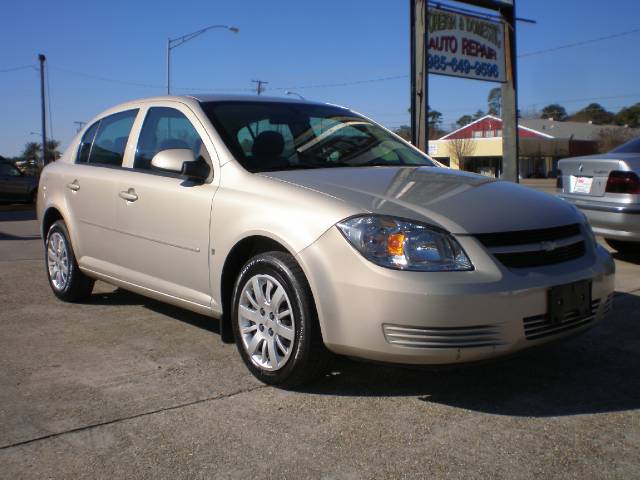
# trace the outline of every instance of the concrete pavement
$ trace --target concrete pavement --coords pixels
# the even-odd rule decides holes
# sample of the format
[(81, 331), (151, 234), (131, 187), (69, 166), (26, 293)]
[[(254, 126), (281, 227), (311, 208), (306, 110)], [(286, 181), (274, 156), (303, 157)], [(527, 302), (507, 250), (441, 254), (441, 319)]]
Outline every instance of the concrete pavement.
[(617, 258), (617, 294), (612, 317), (581, 337), (509, 360), (470, 368), (423, 370), (374, 365), (340, 359), (331, 374), (303, 392), (288, 392), (261, 385), (248, 374), (233, 346), (220, 344), (216, 321), (99, 283), (92, 298), (82, 304), (68, 305), (57, 300), (50, 291), (45, 277), (41, 243), (31, 212), (0, 212), (0, 478), (348, 478), (632, 478), (640, 471), (640, 258)]

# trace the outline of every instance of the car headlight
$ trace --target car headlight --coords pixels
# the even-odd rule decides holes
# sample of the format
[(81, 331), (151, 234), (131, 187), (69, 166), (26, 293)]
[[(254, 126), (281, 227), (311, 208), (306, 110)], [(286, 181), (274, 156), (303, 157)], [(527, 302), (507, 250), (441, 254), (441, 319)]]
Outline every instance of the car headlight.
[(366, 215), (346, 219), (336, 225), (346, 238), (363, 256), (377, 265), (397, 269), (417, 271), (468, 271), (474, 268), (471, 262), (459, 244), (452, 235), (442, 230), (425, 225), (391, 217), (374, 215)]

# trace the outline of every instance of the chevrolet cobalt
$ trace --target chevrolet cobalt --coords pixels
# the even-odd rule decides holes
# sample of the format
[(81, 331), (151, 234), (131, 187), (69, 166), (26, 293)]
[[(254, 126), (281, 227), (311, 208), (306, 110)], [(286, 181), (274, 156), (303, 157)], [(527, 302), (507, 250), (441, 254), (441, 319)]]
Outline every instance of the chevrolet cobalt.
[(53, 294), (65, 301), (77, 301), (90, 295), (95, 279), (219, 319), (222, 341), (235, 343), (248, 369), (262, 382), (292, 388), (309, 381), (323, 371), (332, 354), (405, 364), (451, 364), (489, 359), (584, 331), (605, 316), (611, 306), (615, 267), (609, 254), (597, 243), (584, 215), (565, 201), (511, 183), (448, 169), (368, 118), (340, 106), (286, 99), (226, 96), (168, 96), (129, 102), (109, 109), (90, 121), (59, 160), (45, 167), (41, 177), (37, 208), (45, 245), (46, 269)]

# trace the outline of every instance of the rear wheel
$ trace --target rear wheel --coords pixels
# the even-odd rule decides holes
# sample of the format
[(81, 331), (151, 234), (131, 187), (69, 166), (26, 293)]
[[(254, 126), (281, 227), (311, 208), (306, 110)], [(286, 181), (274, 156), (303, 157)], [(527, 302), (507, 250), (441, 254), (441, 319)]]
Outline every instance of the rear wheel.
[(640, 254), (640, 242), (632, 242), (613, 239), (605, 238), (606, 242), (614, 249), (620, 253), (625, 254)]
[(95, 281), (82, 273), (79, 268), (72, 248), (68, 231), (65, 224), (61, 219), (51, 225), (47, 234), (45, 256), (48, 277), (49, 283), (55, 295), (63, 301), (72, 302), (86, 297), (91, 294)]
[(232, 322), (236, 344), (240, 354), (248, 369), (262, 382), (286, 388), (295, 388), (311, 381), (323, 372), (329, 363), (330, 355), (322, 341), (313, 301), (308, 283), (301, 269), (291, 255), (281, 252), (269, 252), (253, 257), (242, 269), (235, 284), (232, 305)]

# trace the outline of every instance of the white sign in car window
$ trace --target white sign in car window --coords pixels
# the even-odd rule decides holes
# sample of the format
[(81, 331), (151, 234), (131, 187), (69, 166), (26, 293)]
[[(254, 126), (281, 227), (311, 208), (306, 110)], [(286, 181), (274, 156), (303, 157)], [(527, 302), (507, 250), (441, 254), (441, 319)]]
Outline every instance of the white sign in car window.
[(504, 23), (471, 15), (467, 15), (431, 7), (428, 12), (428, 43), (427, 68), (429, 73), (496, 82), (506, 82), (505, 65), (504, 32)]

